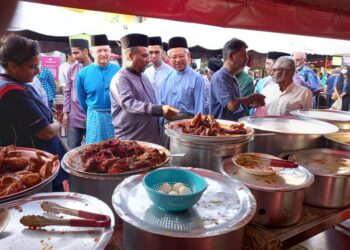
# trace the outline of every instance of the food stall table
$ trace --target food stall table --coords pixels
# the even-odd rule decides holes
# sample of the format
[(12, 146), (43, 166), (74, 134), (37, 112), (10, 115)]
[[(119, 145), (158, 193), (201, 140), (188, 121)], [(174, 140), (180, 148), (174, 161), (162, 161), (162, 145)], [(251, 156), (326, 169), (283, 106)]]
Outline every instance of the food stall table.
[[(332, 227), (336, 225), (345, 220), (350, 218), (350, 206), (344, 207), (345, 208), (331, 209), (321, 208), (304, 205), (303, 215), (300, 221), (296, 224), (292, 226), (283, 228), (268, 228), (268, 230), (278, 236), (278, 237), (282, 242), (282, 249), (287, 249)], [(115, 230), (111, 240), (107, 246), (106, 250), (123, 250), (123, 232), (122, 223), (118, 222), (115, 227)]]

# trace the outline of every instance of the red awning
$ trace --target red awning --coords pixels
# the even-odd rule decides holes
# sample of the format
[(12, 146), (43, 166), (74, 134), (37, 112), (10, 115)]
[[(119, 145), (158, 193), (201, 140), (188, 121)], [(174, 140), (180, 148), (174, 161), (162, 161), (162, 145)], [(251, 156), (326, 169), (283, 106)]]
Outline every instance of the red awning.
[(25, 1), (47, 4), (70, 7), (135, 15), (140, 16), (152, 17), (205, 24), (227, 27), (269, 31), (293, 34), (307, 35), (324, 37), (346, 39), (350, 39), (350, 5), (348, 0), (339, 0), (335, 1), (323, 0), (215, 0), (169, 0), (165, 1), (155, 0), (100, 0), (96, 1), (80, 0), (27, 0)]

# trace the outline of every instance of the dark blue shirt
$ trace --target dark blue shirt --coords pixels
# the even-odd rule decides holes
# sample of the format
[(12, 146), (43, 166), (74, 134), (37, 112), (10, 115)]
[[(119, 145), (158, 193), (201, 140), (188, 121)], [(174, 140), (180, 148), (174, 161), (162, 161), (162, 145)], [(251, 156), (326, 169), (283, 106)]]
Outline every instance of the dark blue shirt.
[(223, 67), (219, 70), (212, 76), (210, 88), (210, 94), (209, 101), (210, 99), (209, 108), (209, 113), (213, 115), (218, 119), (233, 120), (237, 120), (245, 115), (245, 110), (241, 104), (234, 112), (229, 111), (226, 107), (229, 102), (240, 97), (240, 93), (239, 86), (237, 80), (235, 76), (230, 74), (226, 68)]
[(327, 89), (326, 94), (327, 96), (331, 96), (334, 91), (335, 80), (337, 79), (337, 75), (332, 75), (329, 77), (328, 78), (326, 82)]

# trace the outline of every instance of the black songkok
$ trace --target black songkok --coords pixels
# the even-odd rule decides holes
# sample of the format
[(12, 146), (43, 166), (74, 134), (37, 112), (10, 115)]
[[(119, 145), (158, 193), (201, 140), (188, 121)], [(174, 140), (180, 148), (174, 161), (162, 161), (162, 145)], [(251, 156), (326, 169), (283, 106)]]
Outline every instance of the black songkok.
[(277, 60), (280, 57), (285, 56), (289, 56), (291, 55), (286, 53), (273, 51), (274, 52), (268, 52), (267, 55), (267, 59)]
[(148, 38), (146, 35), (142, 34), (132, 33), (134, 34), (129, 34), (125, 36), (120, 39), (121, 43), (122, 49), (126, 49), (132, 47), (148, 47)]
[(71, 48), (75, 47), (84, 49), (84, 48), (88, 49), (89, 47), (89, 42), (85, 39), (71, 39), (70, 42), (70, 46)]
[(92, 36), (92, 46), (100, 46), (109, 45), (108, 39), (106, 35), (104, 34), (102, 35), (98, 35)]
[(169, 40), (169, 50), (173, 48), (188, 48), (187, 42), (185, 38), (183, 37), (174, 37)]

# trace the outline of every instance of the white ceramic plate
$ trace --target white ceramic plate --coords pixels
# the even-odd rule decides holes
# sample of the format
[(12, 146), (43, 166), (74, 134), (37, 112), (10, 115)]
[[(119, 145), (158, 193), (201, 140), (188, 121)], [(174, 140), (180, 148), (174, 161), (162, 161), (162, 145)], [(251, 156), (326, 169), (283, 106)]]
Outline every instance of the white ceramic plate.
[[(269, 175), (273, 174), (278, 171), (285, 169), (283, 168), (270, 166), (270, 165), (259, 164), (255, 159), (251, 159), (250, 155), (251, 156), (254, 156), (266, 158), (271, 159), (281, 159), (272, 155), (259, 153), (243, 153), (237, 155), (232, 158), (233, 163), (249, 174), (257, 175), (261, 175), (261, 176), (265, 175)], [(246, 163), (248, 163), (243, 165), (241, 162), (242, 158)]]

